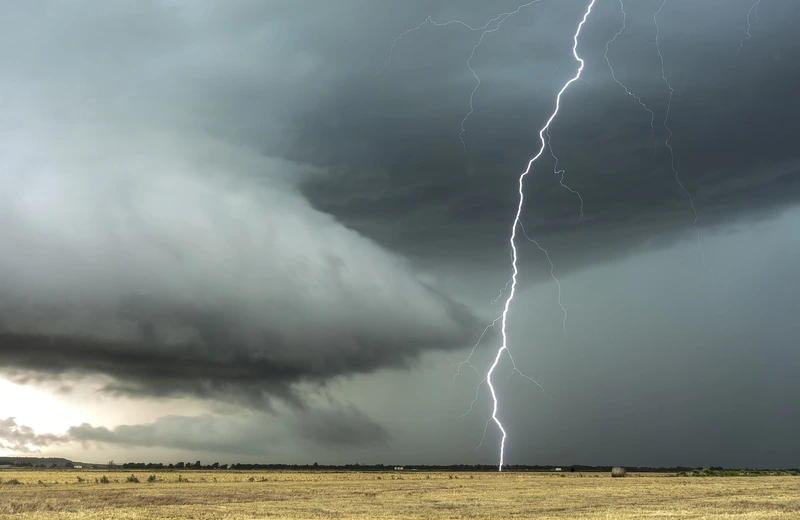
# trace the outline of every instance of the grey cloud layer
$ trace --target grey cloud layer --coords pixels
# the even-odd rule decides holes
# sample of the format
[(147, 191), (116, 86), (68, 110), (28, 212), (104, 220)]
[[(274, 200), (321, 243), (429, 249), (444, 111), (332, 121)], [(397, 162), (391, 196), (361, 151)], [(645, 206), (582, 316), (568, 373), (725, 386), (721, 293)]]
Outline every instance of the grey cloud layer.
[[(325, 166), (330, 174), (308, 178), (301, 188), (313, 205), (386, 246), (418, 258), (474, 258), (476, 264), (503, 257), (516, 177), (538, 145), (536, 132), (552, 108), (555, 92), (577, 67), (570, 54), (572, 32), (586, 5), (582, 0), (536, 3), (505, 21), (500, 30), (487, 35), (472, 62), (482, 81), (466, 131), (467, 152), (457, 138), (475, 81), (464, 63), (479, 35), (460, 26), (424, 27), (399, 41), (389, 64), (376, 78), (394, 37), (430, 16), (439, 21), (460, 18), (478, 27), (500, 12), (515, 10), (517, 2), (409, 2), (381, 5), (356, 0), (304, 7), (292, 2), (163, 6), (155, 1), (93, 8), (91, 4), (49, 5), (49, 19), (28, 3), (6, 18), (8, 45), (25, 37), (25, 53), (8, 61), (26, 64), (4, 74), (51, 80), (41, 96), (51, 101), (90, 92), (106, 116), (127, 107), (161, 125), (194, 128), (268, 153)], [(639, 249), (658, 233), (660, 244), (690, 231), (692, 211), (669, 166), (662, 125), (668, 92), (661, 78), (652, 17), (660, 1), (626, 3), (628, 27), (608, 52), (619, 78), (645, 100), (656, 113), (657, 156), (653, 159), (648, 114), (612, 80), (603, 55), (606, 42), (621, 28), (622, 15), (617, 1), (598, 2), (583, 31), (579, 52), (586, 59), (585, 79), (573, 86), (551, 131), (567, 184), (580, 191), (585, 201), (586, 226), (577, 225), (579, 201), (560, 186), (547, 152), (527, 183), (526, 230), (553, 243), (566, 269)], [(790, 3), (775, 2), (760, 9), (759, 23), (737, 58), (736, 53), (745, 31), (750, 1), (716, 1), (698, 5), (668, 2), (659, 18), (665, 71), (675, 89), (670, 120), (679, 176), (695, 199), (700, 225), (711, 227), (737, 215), (768, 213), (797, 201), (799, 175), (791, 129), (797, 129), (798, 46), (790, 35), (798, 15)], [(87, 118), (87, 110), (59, 107)], [(123, 19), (131, 29), (112, 31)], [(60, 48), (58, 67), (49, 56)], [(41, 31), (19, 31), (29, 24)]]
[[(419, 279), (406, 262), (310, 206), (295, 188), (299, 181), (325, 172), (271, 157), (222, 137), (222, 127), (194, 126), (195, 114), (174, 96), (210, 88), (236, 65), (229, 60), (218, 70), (192, 61), (242, 44), (238, 36), (227, 33), (225, 16), (194, 23), (188, 13), (180, 15), (155, 2), (133, 6), (109, 5), (99, 9), (80, 3), (47, 3), (47, 17), (36, 11), (46, 4), (10, 6), (3, 22), (5, 43), (30, 42), (2, 73), (4, 80), (0, 188), (0, 368), (7, 370), (111, 376), (110, 390), (141, 395), (184, 395), (221, 396), (262, 406), (270, 395), (303, 404), (291, 385), (304, 381), (323, 383), (338, 376), (405, 364), (426, 349), (463, 347), (475, 333), (471, 312)], [(54, 29), (37, 41), (13, 25)], [(80, 15), (83, 7), (89, 17), (106, 23), (90, 27)], [(243, 70), (252, 71), (255, 63), (242, 63)], [(126, 30), (113, 30), (124, 18)], [(272, 81), (289, 81), (279, 74)]]
[(36, 452), (43, 448), (62, 443), (65, 439), (64, 436), (49, 434), (38, 434), (31, 428), (27, 426), (18, 424), (13, 416), (5, 419), (0, 419), (0, 449), (23, 453), (29, 453)]
[(298, 449), (298, 444), (339, 450), (362, 449), (385, 447), (392, 437), (387, 430), (351, 405), (337, 405), (332, 407), (314, 407), (291, 413), (241, 413), (236, 415), (164, 416), (150, 423), (133, 425), (122, 425), (111, 428), (84, 423), (70, 428), (62, 435), (36, 433), (31, 427), (17, 424), (15, 418), (0, 419), (0, 447), (16, 452), (29, 453), (52, 447), (62, 447), (79, 444), (88, 449), (97, 445), (127, 448), (164, 448), (256, 457), (279, 457), (285, 448)]
[(389, 433), (381, 426), (354, 408), (346, 406), (327, 410), (310, 410), (293, 416), (260, 414), (229, 416), (165, 416), (151, 423), (138, 425), (122, 425), (111, 429), (84, 424), (70, 428), (65, 436), (70, 442), (87, 443), (134, 447), (159, 447), (183, 450), (195, 450), (273, 458), (281, 456), (281, 451), (289, 445), (296, 449), (298, 443), (335, 449), (366, 448), (386, 445), (390, 438)]
[[(156, 394), (244, 387), (251, 393), (261, 384), (273, 390), (303, 379), (319, 381), (339, 375), (401, 364), (424, 348), (459, 348), (472, 331), (470, 313), (418, 280), (403, 262), (309, 206), (269, 170), (293, 168), (254, 156), (245, 150), (213, 149), (215, 142), (170, 140), (163, 148), (142, 135), (123, 135), (117, 140), (104, 138), (99, 131), (82, 133), (77, 140), (56, 132), (51, 137), (41, 128), (18, 140), (35, 146), (8, 145), (5, 150), (6, 173), (2, 178), (3, 267), (0, 276), (3, 339), (0, 358), (5, 366), (29, 369), (105, 373), (123, 382), (117, 389)], [(242, 180), (241, 176), (259, 174), (260, 183)]]

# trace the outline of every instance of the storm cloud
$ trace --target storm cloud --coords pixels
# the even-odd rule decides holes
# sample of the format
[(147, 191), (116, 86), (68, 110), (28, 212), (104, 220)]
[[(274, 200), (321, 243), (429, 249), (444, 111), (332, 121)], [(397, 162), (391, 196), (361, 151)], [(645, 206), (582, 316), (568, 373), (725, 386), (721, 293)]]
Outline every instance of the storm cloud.
[[(470, 313), (419, 280), (406, 263), (310, 207), (269, 171), (284, 174), (291, 166), (248, 155), (246, 151), (213, 150), (214, 143), (171, 141), (161, 148), (143, 135), (124, 135), (125, 144), (103, 138), (101, 132), (48, 136), (40, 129), (20, 145), (5, 148), (2, 197), (3, 263), (0, 279), (3, 336), (0, 358), (5, 366), (23, 369), (104, 373), (123, 381), (117, 388), (156, 394), (264, 383), (266, 389), (280, 389), (302, 379), (321, 381), (334, 376), (402, 364), (423, 349), (461, 347), (473, 330)], [(241, 181), (243, 174), (260, 174), (261, 182)]]
[[(749, 2), (667, 3), (658, 17), (665, 76), (674, 90), (668, 119), (677, 174), (671, 170), (665, 123), (669, 94), (654, 43), (656, 31), (653, 15), (662, 2), (628, 2), (627, 29), (609, 46), (608, 57), (618, 79), (654, 111), (654, 129), (650, 128), (650, 115), (613, 79), (605, 57), (606, 45), (623, 26), (619, 1), (597, 3), (582, 33), (577, 52), (587, 62), (581, 78), (564, 94), (559, 115), (551, 127), (552, 146), (566, 186), (580, 193), (583, 202), (562, 184), (549, 149), (545, 151), (525, 183), (526, 202), (522, 217), (527, 231), (556, 253), (561, 274), (614, 258), (669, 245), (692, 234), (693, 209), (678, 180), (692, 197), (703, 233), (718, 232), (733, 219), (770, 217), (796, 203), (800, 190), (800, 163), (793, 151), (800, 111), (791, 94), (800, 87), (799, 48), (793, 36), (796, 6), (783, 1), (761, 10), (760, 23), (737, 56)], [(538, 130), (553, 110), (554, 96), (579, 65), (570, 54), (574, 27), (585, 8), (585, 1), (537, 2), (504, 21), (501, 29), (486, 35), (470, 63), (481, 79), (470, 114), (470, 94), (477, 84), (465, 62), (481, 35), (456, 24), (438, 28), (429, 23), (397, 41), (387, 66), (376, 76), (352, 75), (320, 102), (317, 110), (300, 119), (303, 139), (295, 157), (338, 167), (336, 175), (309, 179), (303, 189), (317, 207), (381, 242), (423, 262), (431, 258), (476, 266), (502, 261), (517, 196), (516, 179), (539, 148)], [(438, 23), (457, 17), (482, 27), (479, 6), (459, 4), (459, 9), (409, 10), (389, 24), (393, 35), (418, 25), (429, 13)], [(383, 55), (373, 61), (377, 71), (389, 55), (392, 38), (385, 38)], [(465, 150), (459, 138), (460, 125), (468, 113), (464, 134)], [(545, 269), (530, 272), (528, 279), (549, 275)], [(500, 3), (495, 11), (512, 10), (514, 3)], [(700, 10), (714, 21), (709, 26)]]
[[(146, 68), (159, 61), (134, 39), (106, 47), (110, 60), (85, 61), (71, 51), (74, 69), (59, 61), (55, 68), (44, 70), (41, 61), (66, 46), (80, 44), (69, 34), (57, 31), (36, 44), (39, 53), (14, 61), (5, 100), (8, 108), (0, 124), (5, 137), (0, 144), (0, 256), (0, 366), (8, 371), (110, 376), (109, 390), (140, 395), (178, 395), (219, 396), (260, 406), (272, 395), (302, 404), (291, 385), (301, 382), (323, 383), (333, 378), (389, 366), (404, 366), (424, 350), (462, 348), (477, 331), (470, 311), (427, 283), (404, 260), (310, 206), (297, 190), (298, 182), (326, 171), (267, 156), (185, 124), (186, 108), (172, 105), (168, 96), (158, 94), (169, 75), (151, 85), (130, 85), (112, 74), (117, 59), (131, 60), (124, 74), (152, 78)], [(133, 13), (90, 9), (90, 14), (109, 20), (141, 14), (143, 24), (157, 23), (162, 8), (150, 3)], [(83, 24), (61, 5), (47, 17), (29, 19), (32, 23)], [(95, 43), (114, 37), (105, 28), (81, 34)], [(17, 7), (23, 20), (35, 6)], [(38, 73), (52, 76), (47, 83), (38, 82)]]
[[(473, 454), (487, 415), (469, 415), (475, 443), (450, 423), (477, 394), (485, 412), (485, 388), (475, 390), (497, 337), (486, 336), (454, 386), (448, 370), (456, 367), (500, 309), (486, 305), (509, 278), (509, 229), (517, 202), (518, 176), (539, 148), (538, 131), (554, 108), (555, 94), (578, 67), (571, 54), (573, 32), (587, 5), (584, 0), (542, 0), (522, 9), (484, 37), (470, 62), (481, 81), (469, 108), (476, 82), (466, 61), (482, 34), (459, 25), (424, 24), (391, 47), (396, 36), (426, 20), (462, 20), (476, 28), (519, 5), (515, 0), (271, 2), (108, 2), (36, 0), (0, 6), (0, 344), (0, 375), (31, 386), (45, 380), (88, 393), (101, 386), (104, 397), (166, 407), (179, 397), (214, 413), (157, 410), (136, 424), (122, 416), (72, 427), (69, 441), (101, 446), (259, 454), (273, 441), (299, 457), (316, 444), (327, 460), (345, 462), (339, 446), (382, 462), (388, 453), (424, 462), (496, 461), (490, 428), (483, 453)], [(619, 0), (598, 0), (582, 31), (577, 53), (586, 61), (582, 78), (564, 94), (548, 147), (526, 180), (522, 225), (549, 253), (550, 264), (536, 246), (520, 238), (519, 292), (507, 324), (519, 368), (532, 368), (553, 399), (544, 404), (510, 390), (500, 410), (515, 436), (509, 455), (528, 462), (558, 457), (605, 464), (608, 454), (658, 463), (707, 462), (714, 440), (685, 451), (695, 425), (732, 436), (713, 456), (739, 464), (796, 462), (793, 380), (796, 300), (787, 281), (797, 278), (800, 103), (800, 45), (794, 35), (800, 14), (794, 1), (763, 2), (745, 40), (752, 0), (667, 1), (658, 17), (664, 81), (653, 19), (663, 0), (626, 2), (627, 27), (607, 49), (616, 76), (654, 112), (654, 120), (613, 78), (604, 54), (624, 20)], [(49, 439), (8, 421), (6, 446), (31, 446)], [(739, 427), (739, 414), (759, 419), (768, 453), (742, 452), (761, 427)], [(630, 412), (651, 426), (620, 436), (613, 426)], [(735, 392), (713, 391), (751, 377), (753, 382)], [(331, 392), (329, 405), (316, 406), (314, 392)], [(585, 433), (600, 424), (606, 429), (588, 443)]]

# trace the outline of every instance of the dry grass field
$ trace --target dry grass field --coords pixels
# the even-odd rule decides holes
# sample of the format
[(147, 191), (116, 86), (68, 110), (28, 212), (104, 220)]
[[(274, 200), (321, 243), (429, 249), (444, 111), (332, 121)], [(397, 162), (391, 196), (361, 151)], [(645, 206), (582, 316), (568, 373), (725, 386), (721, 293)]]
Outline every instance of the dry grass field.
[[(657, 475), (634, 475), (613, 479), (608, 474), (430, 473), (243, 472), (223, 471), (182, 473), (188, 481), (178, 481), (178, 472), (155, 472), (156, 482), (147, 482), (151, 472), (56, 470), (0, 471), (0, 518), (40, 520), (51, 519), (154, 519), (347, 518), (370, 519), (420, 518), (619, 519), (711, 519), (764, 520), (800, 519), (800, 476), (698, 478)], [(140, 482), (125, 482), (132, 473)], [(111, 482), (96, 482), (105, 474)], [(7, 484), (15, 478), (20, 484)]]

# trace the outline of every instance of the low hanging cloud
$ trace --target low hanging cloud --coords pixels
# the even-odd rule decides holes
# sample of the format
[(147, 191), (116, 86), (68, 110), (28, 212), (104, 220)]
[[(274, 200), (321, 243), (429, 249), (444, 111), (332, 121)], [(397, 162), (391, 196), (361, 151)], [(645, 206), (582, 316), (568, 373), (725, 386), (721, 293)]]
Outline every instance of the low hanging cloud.
[(386, 446), (392, 439), (387, 429), (350, 404), (335, 404), (326, 407), (312, 406), (305, 409), (272, 413), (255, 412), (232, 415), (205, 414), (197, 416), (172, 415), (161, 417), (150, 423), (117, 426), (112, 428), (85, 423), (68, 428), (65, 434), (38, 433), (28, 426), (17, 424), (15, 417), (0, 420), (0, 448), (19, 453), (36, 453), (48, 448), (80, 444), (88, 449), (94, 446), (112, 446), (130, 448), (164, 448), (182, 450), (192, 450), (253, 456), (265, 455), (278, 456), (287, 445), (296, 447), (298, 443), (307, 447), (344, 450), (376, 446)]
[[(237, 139), (231, 129), (248, 126), (223, 110), (236, 93), (219, 91), (220, 85), (256, 85), (266, 93), (286, 88), (287, 76), (273, 73), (255, 76), (257, 61), (285, 59), (283, 55), (248, 54), (243, 62), (229, 60), (243, 44), (239, 27), (228, 27), (218, 10), (171, 10), (156, 2), (106, 8), (49, 1), (5, 8), (0, 25), (0, 42), (20, 50), (0, 74), (3, 83), (0, 162), (0, 371), (19, 380), (86, 377), (101, 380), (109, 391), (144, 397), (172, 395), (219, 398), (264, 408), (273, 396), (302, 406), (296, 383), (322, 384), (340, 376), (405, 365), (426, 349), (462, 348), (474, 335), (471, 312), (421, 281), (405, 261), (310, 205), (297, 188), (298, 184), (326, 171), (270, 156)], [(259, 124), (280, 126), (281, 121), (269, 114), (281, 104), (268, 96), (248, 108), (259, 111)], [(261, 135), (260, 142), (280, 142), (279, 134)], [(269, 28), (267, 17), (249, 31)], [(235, 8), (238, 23), (251, 19)]]
[(39, 452), (41, 448), (49, 447), (49, 446), (65, 442), (69, 439), (63, 435), (45, 434), (38, 434), (31, 428), (27, 426), (17, 424), (15, 416), (4, 419), (0, 419), (0, 449), (21, 453), (32, 453)]
[(295, 445), (299, 442), (308, 446), (347, 449), (379, 445), (384, 446), (391, 440), (388, 431), (356, 408), (349, 406), (338, 406), (330, 409), (309, 409), (294, 415), (257, 413), (232, 416), (219, 416), (208, 414), (197, 416), (164, 416), (151, 423), (135, 425), (122, 425), (112, 428), (83, 424), (69, 428), (65, 437), (71, 442), (89, 445), (93, 443), (128, 447), (188, 449), (255, 456), (269, 454), (276, 456), (288, 444)]
[(322, 383), (339, 376), (405, 364), (425, 349), (462, 348), (475, 331), (470, 311), (421, 281), (404, 261), (313, 208), (293, 188), (298, 178), (321, 173), (199, 135), (94, 124), (59, 125), (39, 123), (19, 128), (2, 145), (0, 183), (0, 369), (20, 373), (100, 375), (110, 379), (107, 389), (134, 395), (185, 395), (228, 398), (261, 407), (274, 395), (302, 405), (292, 386), (299, 382)]

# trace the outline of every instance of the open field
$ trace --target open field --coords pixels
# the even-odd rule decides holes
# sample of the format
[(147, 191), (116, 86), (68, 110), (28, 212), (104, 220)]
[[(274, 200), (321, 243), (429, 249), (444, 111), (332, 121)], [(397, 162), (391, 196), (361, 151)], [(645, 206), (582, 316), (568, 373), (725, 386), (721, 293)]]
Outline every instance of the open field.
[[(178, 482), (179, 472), (48, 470), (1, 470), (0, 475), (0, 518), (29, 519), (144, 519), (353, 518), (449, 518), (626, 519), (658, 518), (770, 520), (800, 519), (800, 476), (698, 478), (645, 474), (613, 479), (607, 474), (475, 473), (431, 473), (405, 472), (387, 473), (183, 471), (182, 475), (187, 481)], [(132, 473), (140, 483), (125, 482)], [(95, 481), (107, 476), (110, 482), (106, 484)], [(156, 482), (146, 482), (155, 473)], [(21, 484), (6, 484), (14, 478)]]

